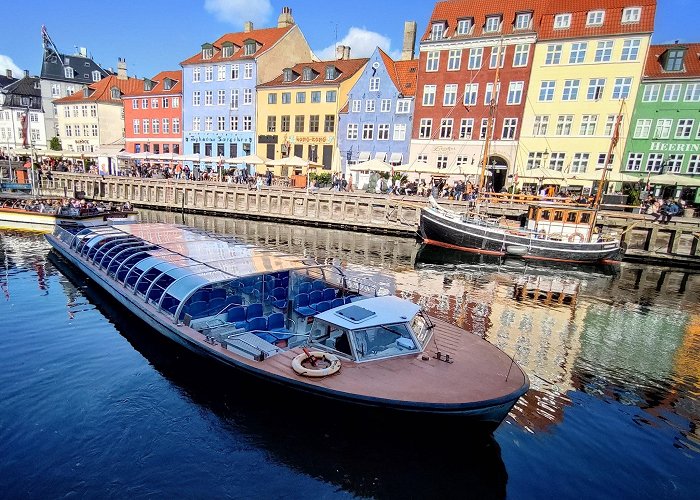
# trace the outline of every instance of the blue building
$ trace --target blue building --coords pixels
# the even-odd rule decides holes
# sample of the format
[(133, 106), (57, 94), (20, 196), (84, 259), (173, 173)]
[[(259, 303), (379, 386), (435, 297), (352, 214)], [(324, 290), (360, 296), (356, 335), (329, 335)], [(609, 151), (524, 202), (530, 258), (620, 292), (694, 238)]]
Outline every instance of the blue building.
[(412, 130), (418, 61), (412, 58), (395, 62), (381, 49), (377, 48), (369, 60), (363, 73), (349, 92), (347, 103), (340, 112), (339, 123), (339, 146), (343, 160), (343, 171), (347, 173), (347, 166), (376, 158), (394, 165), (399, 165), (408, 161), (408, 156)]
[(199, 52), (181, 63), (183, 70), (183, 154), (197, 154), (210, 157), (233, 157), (246, 156), (255, 153), (256, 117), (256, 88), (258, 84), (271, 80), (291, 64), (310, 59), (312, 52), (299, 28), (295, 23), (290, 8), (284, 7), (276, 28), (254, 29), (252, 22), (246, 22), (243, 32), (225, 34), (213, 43), (204, 43)]

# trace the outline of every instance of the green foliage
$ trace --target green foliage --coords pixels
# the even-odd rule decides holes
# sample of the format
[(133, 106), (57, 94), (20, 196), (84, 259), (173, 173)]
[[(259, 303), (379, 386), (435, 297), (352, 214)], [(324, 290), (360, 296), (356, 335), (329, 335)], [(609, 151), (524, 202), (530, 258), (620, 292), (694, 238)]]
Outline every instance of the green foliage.
[(640, 191), (641, 187), (639, 183), (631, 185), (627, 184), (623, 186), (623, 194), (627, 194), (627, 205), (637, 206), (641, 204), (641, 193)]
[(50, 140), (49, 144), (49, 148), (54, 151), (59, 151), (62, 149), (62, 145), (59, 136), (55, 136)]
[(309, 178), (310, 182), (318, 181), (318, 186), (321, 187), (330, 185), (332, 177), (332, 174), (328, 172), (323, 172), (319, 173), (313, 172), (309, 172)]

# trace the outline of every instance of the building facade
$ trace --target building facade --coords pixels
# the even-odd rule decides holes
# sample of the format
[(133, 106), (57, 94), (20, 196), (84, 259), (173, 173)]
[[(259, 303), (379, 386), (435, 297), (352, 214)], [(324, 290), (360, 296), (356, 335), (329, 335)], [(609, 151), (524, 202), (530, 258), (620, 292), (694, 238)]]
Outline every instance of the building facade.
[[(261, 127), (258, 136), (258, 156), (277, 159), (289, 156), (297, 156), (321, 165), (324, 170), (340, 171), (340, 153), (338, 149), (338, 119), (341, 103), (346, 100), (349, 91), (357, 81), (368, 59), (349, 59), (349, 47), (339, 46), (339, 59), (333, 61), (305, 62), (286, 68), (274, 79), (258, 87), (258, 119)], [(281, 170), (276, 174), (284, 175)]]
[(49, 36), (45, 28), (42, 28), (43, 53), (42, 66), (40, 75), (41, 83), (42, 108), (45, 114), (45, 135), (50, 139), (59, 135), (57, 114), (53, 104), (54, 100), (71, 95), (82, 90), (86, 86), (99, 81), (113, 73), (103, 69), (88, 56), (87, 48), (79, 48), (77, 53), (69, 55), (60, 52)]
[(349, 164), (353, 164), (376, 158), (394, 165), (399, 165), (408, 162), (408, 158), (415, 107), (415, 95), (418, 61), (414, 59), (394, 61), (381, 49), (377, 48), (370, 58), (362, 73), (348, 93), (347, 102), (341, 111), (339, 118), (338, 144), (345, 173)]
[(124, 108), (125, 136), (125, 151), (132, 153), (144, 152), (180, 154), (182, 150), (182, 71), (164, 71), (151, 78), (144, 78), (140, 87), (132, 92), (124, 93), (122, 97)]
[[(426, 31), (421, 40), (414, 125), (409, 159), (427, 162), (441, 170), (471, 175), (473, 180), (480, 175), (484, 155), (493, 175), (494, 188), (499, 189), (505, 185), (516, 161), (517, 148), (528, 91), (536, 33), (542, 13), (538, 10), (542, 2), (534, 0), (507, 0), (494, 4), (485, 0), (441, 2), (436, 4)], [(489, 116), (491, 120), (490, 143), (485, 153)]]
[(5, 151), (31, 148), (42, 150), (47, 148), (47, 140), (45, 130), (44, 114), (42, 108), (41, 89), (39, 77), (30, 77), (26, 71), (24, 77), (18, 80), (14, 80), (0, 90), (0, 148)]
[(122, 94), (132, 94), (143, 87), (143, 82), (135, 78), (128, 78), (126, 71), (126, 61), (119, 59), (117, 75), (111, 75), (87, 86), (81, 91), (54, 101), (57, 112), (60, 139), (63, 151), (88, 152), (107, 151), (112, 147), (116, 152), (124, 147), (124, 110), (122, 100)]
[[(700, 55), (700, 42), (690, 44), (652, 45), (647, 58), (641, 88), (638, 94), (631, 120), (630, 133), (626, 142), (623, 159), (623, 172), (630, 174), (639, 174), (643, 180), (650, 175), (669, 173), (700, 177)], [(694, 200), (696, 190), (685, 190), (682, 194), (685, 199)]]
[[(586, 192), (595, 187), (604, 167), (619, 173), (624, 142), (628, 134), (631, 112), (636, 100), (654, 24), (656, 0), (579, 0), (569, 8), (555, 1), (543, 15), (534, 54), (527, 105), (523, 120), (516, 169), (520, 185), (532, 190), (549, 183), (569, 185), (569, 189), (581, 189)], [(623, 115), (617, 145), (608, 157), (617, 118), (621, 111)]]
[(312, 52), (300, 29), (294, 22), (290, 9), (285, 7), (279, 18), (277, 28), (253, 29), (252, 23), (246, 21), (244, 32), (225, 34), (214, 42), (203, 44), (200, 52), (181, 63), (183, 70), (183, 137), (185, 154), (193, 153), (211, 157), (234, 157), (250, 155), (256, 152), (256, 86), (273, 79), (288, 65), (311, 59)]

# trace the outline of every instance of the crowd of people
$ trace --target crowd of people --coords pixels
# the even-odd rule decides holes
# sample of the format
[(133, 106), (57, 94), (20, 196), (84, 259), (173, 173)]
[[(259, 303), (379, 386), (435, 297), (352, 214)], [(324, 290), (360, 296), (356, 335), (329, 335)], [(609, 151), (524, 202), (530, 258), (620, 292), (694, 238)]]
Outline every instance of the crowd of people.
[(117, 211), (131, 211), (132, 207), (130, 203), (126, 202), (122, 204), (115, 204), (111, 202), (90, 201), (75, 198), (65, 199), (46, 198), (16, 199), (5, 199), (1, 204), (2, 208), (8, 208), (55, 215), (73, 216), (88, 215), (105, 212), (106, 213)]
[(653, 223), (668, 224), (674, 216), (683, 216), (685, 209), (685, 200), (677, 200), (674, 198), (668, 198), (663, 200), (652, 195), (649, 195), (644, 201), (642, 205), (642, 213), (652, 215), (654, 219)]

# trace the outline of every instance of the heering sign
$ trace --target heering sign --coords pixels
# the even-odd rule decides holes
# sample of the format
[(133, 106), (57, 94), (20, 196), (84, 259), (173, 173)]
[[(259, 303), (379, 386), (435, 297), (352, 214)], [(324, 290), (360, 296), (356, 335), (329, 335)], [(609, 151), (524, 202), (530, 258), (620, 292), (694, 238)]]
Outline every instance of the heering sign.
[(679, 143), (652, 142), (650, 147), (650, 151), (658, 151), (681, 152), (700, 152), (700, 144), (696, 143), (687, 144)]

